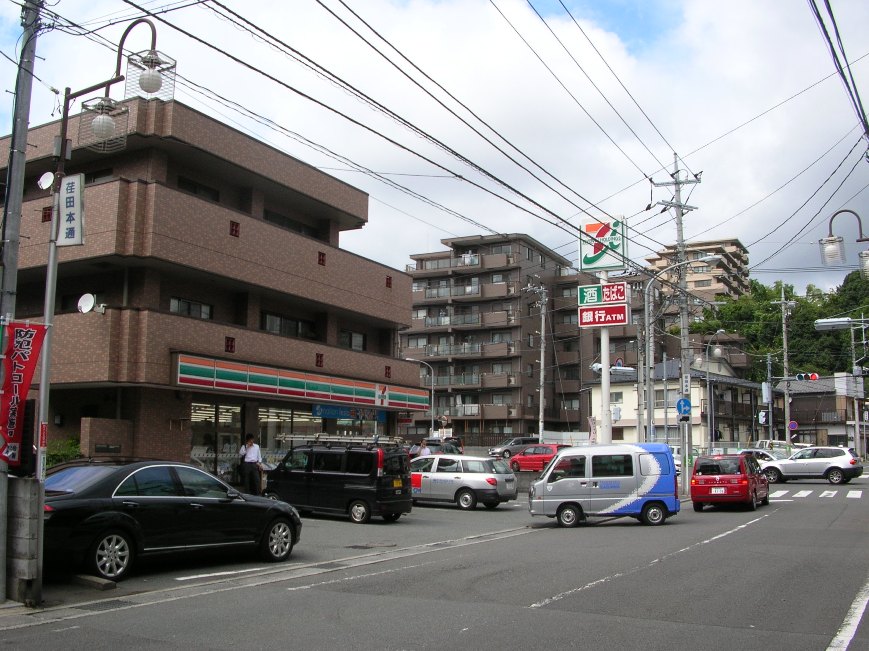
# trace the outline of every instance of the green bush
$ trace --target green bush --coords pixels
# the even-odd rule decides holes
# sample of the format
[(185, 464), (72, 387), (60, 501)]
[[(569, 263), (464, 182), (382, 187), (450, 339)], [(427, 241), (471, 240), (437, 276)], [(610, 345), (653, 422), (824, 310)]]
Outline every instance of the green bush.
[(83, 456), (80, 450), (80, 441), (75, 436), (64, 440), (54, 440), (48, 442), (46, 454), (46, 467), (50, 467), (54, 465), (79, 458)]

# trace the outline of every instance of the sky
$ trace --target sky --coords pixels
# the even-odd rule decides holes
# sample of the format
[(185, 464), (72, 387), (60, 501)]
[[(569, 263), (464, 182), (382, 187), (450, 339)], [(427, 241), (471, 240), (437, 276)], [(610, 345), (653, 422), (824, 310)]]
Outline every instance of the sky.
[[(112, 77), (120, 35), (131, 21), (153, 11), (159, 51), (178, 61), (174, 98), (369, 193), (369, 222), (363, 229), (342, 234), (341, 247), (403, 271), (413, 254), (444, 250), (443, 238), (495, 233), (526, 233), (578, 265), (577, 234), (583, 222), (624, 217), (628, 226), (628, 257), (640, 263), (677, 239), (675, 212), (657, 203), (674, 199), (670, 182), (676, 155), (681, 178), (702, 180), (683, 187), (685, 241), (737, 238), (749, 250), (750, 276), (769, 286), (781, 279), (802, 294), (808, 284), (833, 291), (858, 264), (860, 227), (851, 213), (836, 216), (833, 232), (846, 240), (846, 265), (823, 267), (818, 245), (837, 210), (849, 209), (869, 220), (867, 140), (808, 1), (804, 0), (287, 0), (156, 1), (56, 0), (46, 3), (45, 30), (39, 34), (30, 118), (32, 126), (60, 118), (58, 88), (82, 89)], [(854, 82), (869, 103), (869, 1), (829, 0)], [(19, 2), (0, 1), (0, 133), (9, 133), (21, 34)], [(148, 26), (137, 25), (126, 39), (125, 50), (136, 52), (148, 49)], [(837, 39), (823, 2), (816, 0), (834, 43)], [(116, 85), (111, 96), (123, 100), (123, 84)]]

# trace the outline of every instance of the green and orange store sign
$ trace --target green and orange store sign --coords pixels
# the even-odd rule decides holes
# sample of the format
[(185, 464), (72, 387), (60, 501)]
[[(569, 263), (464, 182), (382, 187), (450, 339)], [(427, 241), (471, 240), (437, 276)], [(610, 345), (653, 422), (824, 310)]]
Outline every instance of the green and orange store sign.
[(367, 406), (384, 409), (420, 411), (428, 411), (430, 393), (426, 390), (324, 375), (182, 354), (177, 354), (177, 386), (195, 389), (231, 391), (245, 394), (281, 398), (296, 398), (311, 401), (350, 405)]

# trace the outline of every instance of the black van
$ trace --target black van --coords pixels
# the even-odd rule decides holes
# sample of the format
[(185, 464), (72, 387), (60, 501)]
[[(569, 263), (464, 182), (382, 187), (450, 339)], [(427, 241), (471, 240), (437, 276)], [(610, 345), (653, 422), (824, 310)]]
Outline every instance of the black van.
[[(367, 523), (373, 514), (387, 521), (396, 521), (402, 514), (411, 512), (412, 503), (409, 460), (406, 450), (399, 443), (398, 439), (381, 440), (330, 436), (321, 436), (293, 446), (276, 468), (268, 472), (265, 495), (291, 504), (301, 511), (348, 515), (354, 523)], [(293, 444), (302, 437), (293, 436)]]

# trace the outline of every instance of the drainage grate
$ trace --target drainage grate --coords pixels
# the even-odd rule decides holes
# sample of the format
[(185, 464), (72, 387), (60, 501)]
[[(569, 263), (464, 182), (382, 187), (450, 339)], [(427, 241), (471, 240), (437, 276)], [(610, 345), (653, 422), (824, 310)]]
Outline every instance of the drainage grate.
[(74, 606), (77, 609), (92, 611), (97, 611), (110, 610), (122, 607), (136, 605), (132, 602), (125, 601), (121, 600), (115, 599), (86, 604), (82, 604)]

